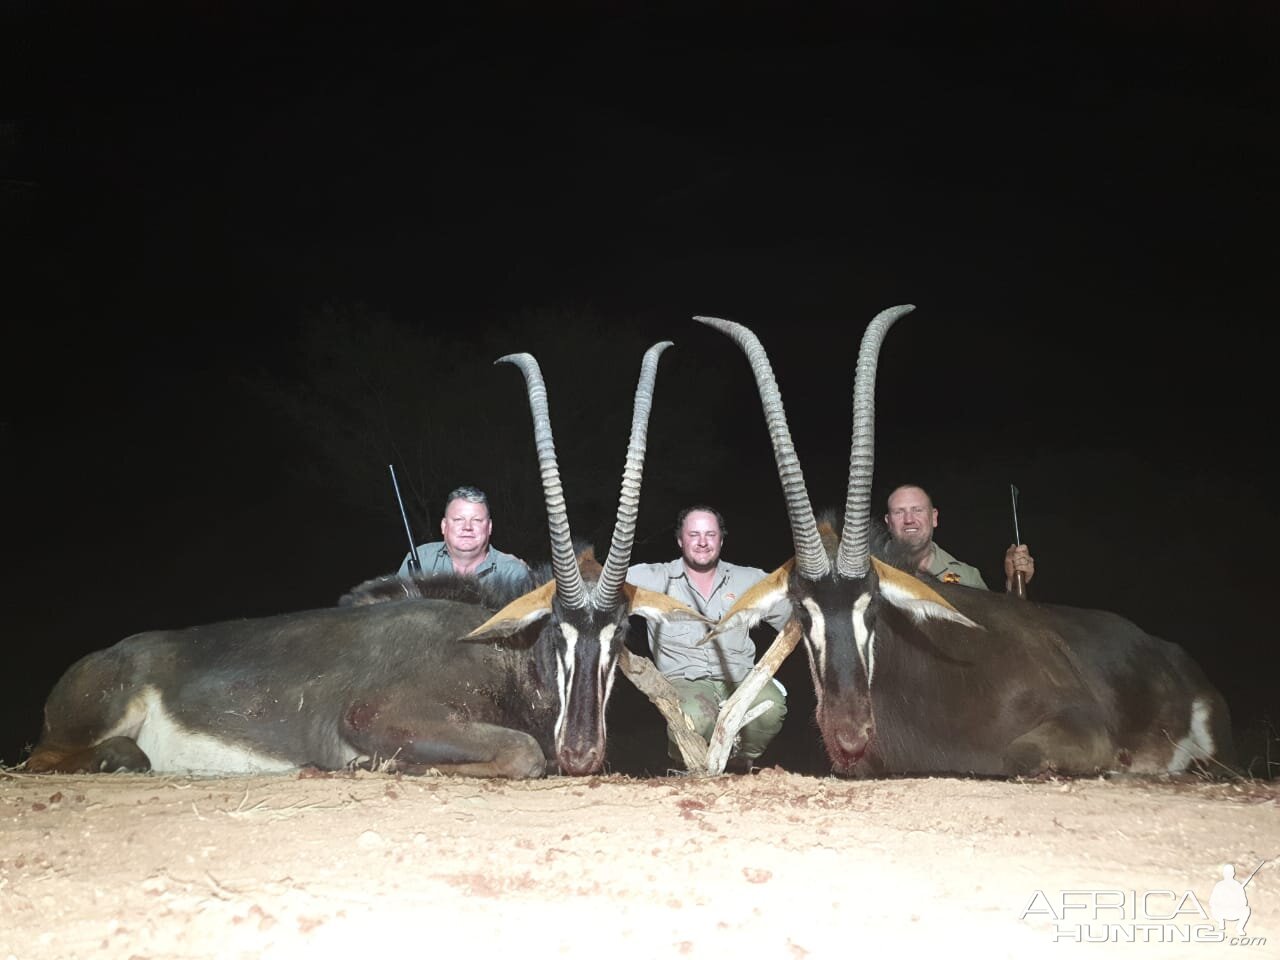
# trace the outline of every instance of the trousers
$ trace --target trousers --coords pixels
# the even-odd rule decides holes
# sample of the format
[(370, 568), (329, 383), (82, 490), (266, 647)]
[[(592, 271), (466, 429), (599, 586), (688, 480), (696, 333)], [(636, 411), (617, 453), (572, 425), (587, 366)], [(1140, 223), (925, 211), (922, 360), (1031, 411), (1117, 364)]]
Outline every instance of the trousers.
[[(722, 703), (735, 691), (737, 685), (727, 681), (704, 678), (693, 680), (682, 678), (669, 678), (677, 694), (683, 711), (692, 722), (694, 730), (705, 740), (709, 741)], [(736, 745), (731, 755), (749, 760), (757, 759), (780, 731), (787, 711), (785, 694), (778, 683), (769, 681), (751, 706), (767, 701), (774, 706), (742, 728)], [(668, 732), (668, 756), (678, 762), (683, 759), (674, 740)]]

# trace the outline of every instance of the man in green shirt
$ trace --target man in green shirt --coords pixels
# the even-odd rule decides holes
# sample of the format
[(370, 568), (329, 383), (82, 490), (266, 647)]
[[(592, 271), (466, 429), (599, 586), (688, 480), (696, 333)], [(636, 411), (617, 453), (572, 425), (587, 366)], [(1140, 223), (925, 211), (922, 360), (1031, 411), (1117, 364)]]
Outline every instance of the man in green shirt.
[[(888, 497), (885, 523), (896, 550), (906, 561), (905, 566), (945, 583), (955, 583), (980, 589), (989, 589), (977, 569), (956, 559), (933, 540), (933, 532), (937, 528), (939, 513), (924, 488), (908, 484), (895, 488)], [(1010, 544), (1004, 558), (1007, 591), (1012, 592), (1015, 573), (1021, 571), (1027, 584), (1034, 575), (1034, 561), (1027, 546)]]
[[(473, 486), (461, 486), (451, 491), (447, 497), (441, 523), (442, 540), (418, 545), (414, 549), (422, 572), (427, 575), (456, 573), (475, 577), (485, 583), (501, 587), (509, 596), (518, 596), (535, 588), (534, 578), (527, 564), (519, 557), (499, 550), (490, 543), (493, 525), (486, 493)], [(400, 577), (410, 574), (410, 557), (406, 555), (399, 569)]]

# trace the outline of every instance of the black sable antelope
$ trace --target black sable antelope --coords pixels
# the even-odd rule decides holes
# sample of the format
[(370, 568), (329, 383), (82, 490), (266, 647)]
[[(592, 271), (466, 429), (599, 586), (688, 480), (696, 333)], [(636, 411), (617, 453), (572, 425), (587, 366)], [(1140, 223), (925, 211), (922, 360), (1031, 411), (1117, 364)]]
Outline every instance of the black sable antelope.
[(906, 304), (883, 311), (868, 325), (859, 352), (854, 390), (852, 443), (843, 532), (815, 519), (777, 386), (766, 352), (752, 332), (738, 324), (714, 318), (694, 318), (728, 335), (748, 357), (763, 405), (793, 535), (795, 557), (742, 598), (726, 616), (755, 622), (782, 592), (789, 595), (796, 615), (778, 636), (792, 647), (803, 637), (817, 694), (817, 720), (831, 764), (839, 774), (861, 776), (882, 774), (1087, 775), (1100, 772), (1177, 773), (1196, 769), (1219, 775), (1233, 765), (1229, 715), (1224, 699), (1180, 646), (1154, 637), (1113, 613), (1031, 602), (962, 586), (928, 583), (870, 555), (870, 495), (874, 446), (874, 384), (880, 343), (893, 322), (915, 308)]
[(538, 777), (552, 764), (568, 775), (597, 772), (604, 762), (606, 705), (631, 614), (655, 620), (698, 617), (674, 600), (624, 583), (635, 534), (648, 420), (659, 356), (669, 342), (649, 348), (642, 365), (612, 544), (604, 566), (574, 556), (542, 376), (532, 355), (502, 357), (520, 368), (526, 381), (550, 531), (553, 580), (496, 611), (473, 602), (436, 598), (349, 605), (258, 619), (139, 634), (81, 659), (57, 682), (46, 703), (42, 736), (24, 768), (32, 772), (144, 770), (207, 773), (285, 772), (307, 765), (331, 770), (363, 765), (418, 774), (430, 768), (463, 776)]

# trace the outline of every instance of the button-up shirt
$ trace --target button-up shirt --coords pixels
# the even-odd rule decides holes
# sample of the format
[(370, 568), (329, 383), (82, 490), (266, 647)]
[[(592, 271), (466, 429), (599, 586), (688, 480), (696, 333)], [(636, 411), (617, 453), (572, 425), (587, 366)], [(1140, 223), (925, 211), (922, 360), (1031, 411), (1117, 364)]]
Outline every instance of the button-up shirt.
[(932, 561), (927, 572), (936, 579), (945, 583), (957, 583), (966, 586), (989, 590), (978, 570), (974, 567), (958, 560), (942, 548), (935, 541)]
[[(730, 680), (736, 683), (742, 680), (755, 663), (755, 647), (746, 626), (736, 626), (703, 645), (697, 645), (709, 628), (697, 622), (648, 624), (650, 647), (658, 670), (669, 678)], [(689, 579), (681, 558), (666, 563), (639, 564), (629, 567), (627, 578), (629, 583), (674, 597), (713, 621), (718, 621), (745, 592), (766, 576), (764, 570), (719, 561), (710, 596), (703, 596)], [(763, 619), (779, 631), (791, 617), (791, 604), (782, 598), (766, 614)]]
[[(509, 585), (513, 595), (523, 594), (535, 588), (534, 578), (527, 564), (520, 558), (497, 549), (490, 545), (485, 559), (469, 574), (489, 585), (503, 584), (503, 592)], [(445, 542), (441, 541), (418, 545), (415, 549), (422, 572), (427, 575), (450, 573), (456, 572)], [(409, 557), (407, 554), (399, 570), (401, 577), (409, 574)]]

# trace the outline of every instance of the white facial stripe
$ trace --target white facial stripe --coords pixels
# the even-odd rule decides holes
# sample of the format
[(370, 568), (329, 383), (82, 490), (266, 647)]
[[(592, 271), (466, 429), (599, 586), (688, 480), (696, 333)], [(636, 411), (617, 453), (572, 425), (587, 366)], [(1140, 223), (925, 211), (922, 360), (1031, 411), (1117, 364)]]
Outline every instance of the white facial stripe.
[(613, 671), (606, 677), (602, 687), (601, 705), (599, 714), (599, 718), (602, 740), (607, 739), (607, 714), (604, 708), (604, 704), (608, 702), (616, 672), (617, 671)]
[(1169, 773), (1177, 773), (1186, 770), (1193, 760), (1205, 760), (1213, 756), (1215, 745), (1210, 726), (1212, 712), (1209, 704), (1202, 698), (1196, 698), (1192, 703), (1188, 733), (1175, 744), (1167, 769)]
[(868, 688), (870, 688), (874, 667), (874, 633), (867, 628), (865, 614), (871, 600), (871, 593), (862, 593), (855, 602), (852, 611), (852, 621), (857, 649), (867, 675)]
[(560, 623), (560, 629), (565, 641), (565, 649), (562, 660), (562, 664), (571, 677), (574, 668), (576, 647), (579, 637), (578, 630), (569, 623)]
[(577, 629), (570, 624), (561, 622), (558, 626), (565, 641), (565, 651), (563, 656), (557, 659), (557, 679), (559, 698), (559, 707), (555, 727), (556, 743), (560, 742), (567, 711), (570, 686), (574, 669), (576, 647), (579, 637)]
[(891, 605), (907, 614), (915, 623), (923, 623), (930, 619), (939, 619), (948, 620), (977, 629), (982, 629), (979, 625), (958, 611), (928, 599), (921, 598), (886, 579), (881, 579), (880, 584), (880, 593)]
[(599, 637), (599, 658), (597, 664), (597, 671), (600, 681), (601, 690), (604, 690), (607, 679), (605, 675), (606, 666), (609, 662), (608, 654), (612, 644), (612, 640), (618, 628), (613, 624), (608, 624), (601, 631)]
[[(871, 599), (871, 594), (863, 594), (856, 600), (851, 613), (857, 651), (866, 671), (869, 686), (874, 667), (874, 634), (866, 628), (865, 613)], [(826, 645), (825, 620), (821, 608), (809, 597), (802, 601), (810, 616), (811, 628), (806, 638), (810, 646), (811, 664), (820, 665), (825, 664), (824, 654)]]
[(613, 682), (616, 675), (616, 671), (609, 669), (610, 661), (609, 654), (617, 628), (613, 623), (602, 628), (599, 639), (600, 649), (598, 668), (600, 676), (598, 708), (602, 739), (607, 739), (607, 718), (605, 706), (609, 699)]
[(810, 598), (804, 598), (802, 602), (810, 617), (811, 623), (811, 628), (808, 639), (812, 646), (815, 657), (818, 662), (824, 662), (825, 644), (825, 620), (821, 608)]

